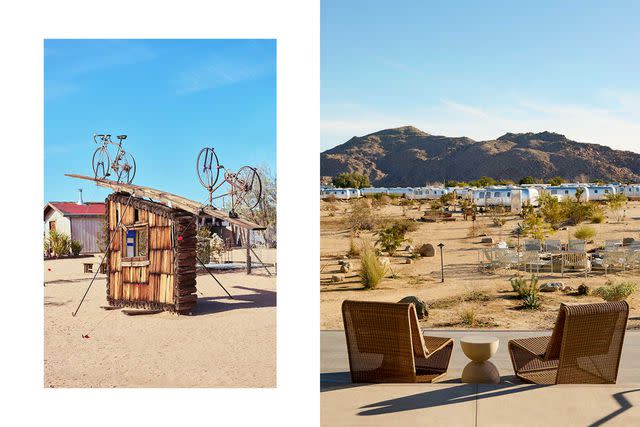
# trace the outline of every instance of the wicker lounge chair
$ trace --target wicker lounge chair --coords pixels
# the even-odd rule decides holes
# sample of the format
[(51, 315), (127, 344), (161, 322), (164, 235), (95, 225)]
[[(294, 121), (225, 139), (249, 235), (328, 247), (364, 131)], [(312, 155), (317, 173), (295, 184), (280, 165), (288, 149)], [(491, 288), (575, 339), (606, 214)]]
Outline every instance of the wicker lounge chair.
[(522, 381), (540, 384), (600, 384), (607, 383), (612, 384), (616, 382), (629, 308), (625, 301), (572, 305), (562, 304), (551, 336), (510, 340), (508, 346), (515, 373)]
[(352, 382), (357, 383), (381, 383), (432, 382), (446, 374), (453, 346), (453, 340), (449, 338), (423, 336), (419, 327), (414, 304), (354, 301), (343, 301), (342, 309)]

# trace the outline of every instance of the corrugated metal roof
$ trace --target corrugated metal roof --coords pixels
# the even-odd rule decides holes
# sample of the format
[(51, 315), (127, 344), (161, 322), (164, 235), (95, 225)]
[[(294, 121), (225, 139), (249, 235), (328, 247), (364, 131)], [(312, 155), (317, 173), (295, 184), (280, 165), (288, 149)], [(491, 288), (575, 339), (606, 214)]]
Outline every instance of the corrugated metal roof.
[(56, 209), (60, 211), (65, 215), (75, 215), (98, 216), (105, 215), (105, 202), (90, 202), (80, 205), (75, 202), (50, 202), (48, 206), (50, 205)]

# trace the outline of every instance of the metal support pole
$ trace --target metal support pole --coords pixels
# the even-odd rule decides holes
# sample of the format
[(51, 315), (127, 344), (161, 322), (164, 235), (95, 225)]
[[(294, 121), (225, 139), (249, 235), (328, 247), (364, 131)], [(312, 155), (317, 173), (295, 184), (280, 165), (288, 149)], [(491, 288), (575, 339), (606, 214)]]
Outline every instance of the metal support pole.
[(196, 258), (204, 268), (209, 274), (218, 284), (227, 294), (231, 299), (235, 299), (233, 297), (226, 289), (221, 283), (209, 270), (206, 266), (200, 259), (200, 258), (196, 256)]
[(246, 251), (246, 272), (247, 274), (251, 274), (252, 270), (251, 262), (251, 250), (250, 235), (250, 231), (248, 228), (245, 233), (246, 239), (245, 237)]
[(441, 260), (441, 281), (443, 284), (445, 280), (444, 277), (444, 272), (443, 253), (443, 249), (444, 245), (443, 243), (439, 243), (438, 246), (440, 250)]

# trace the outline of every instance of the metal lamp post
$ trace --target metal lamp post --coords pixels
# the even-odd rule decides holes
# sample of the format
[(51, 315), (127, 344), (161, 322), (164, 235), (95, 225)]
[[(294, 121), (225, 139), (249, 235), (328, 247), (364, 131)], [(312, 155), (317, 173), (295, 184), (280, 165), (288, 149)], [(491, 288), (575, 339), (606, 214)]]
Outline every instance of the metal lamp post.
[(444, 272), (443, 253), (443, 247), (446, 246), (442, 243), (440, 243), (436, 246), (438, 246), (440, 250), (441, 260), (441, 282), (444, 283)]

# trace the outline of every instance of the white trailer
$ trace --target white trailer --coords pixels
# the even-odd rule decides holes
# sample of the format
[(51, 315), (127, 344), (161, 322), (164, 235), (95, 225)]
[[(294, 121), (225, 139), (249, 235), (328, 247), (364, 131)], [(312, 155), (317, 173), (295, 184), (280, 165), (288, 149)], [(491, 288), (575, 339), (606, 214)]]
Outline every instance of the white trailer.
[(351, 188), (326, 188), (320, 190), (320, 197), (325, 198), (330, 196), (334, 196), (338, 199), (349, 199), (361, 197), (360, 196), (359, 190)]
[(576, 200), (576, 195), (579, 188), (583, 188), (583, 192), (580, 198), (581, 201), (587, 201), (591, 200), (591, 192), (589, 187), (585, 185), (567, 184), (556, 186), (550, 186), (543, 190), (553, 197), (560, 201), (571, 199)]
[(410, 199), (417, 199), (421, 200), (430, 199), (437, 199), (449, 192), (447, 189), (440, 187), (416, 187), (411, 189), (411, 193), (405, 196)]
[(388, 190), (387, 188), (377, 187), (367, 187), (369, 188), (364, 188), (360, 189), (360, 192), (362, 196), (371, 196), (379, 194), (388, 194)]
[(591, 201), (606, 201), (608, 196), (611, 194), (617, 194), (615, 185), (588, 185), (588, 192), (589, 193), (588, 200)]
[(387, 194), (390, 195), (394, 195), (407, 197), (412, 193), (413, 189), (408, 187), (396, 187), (392, 188), (388, 188), (388, 190)]
[(512, 189), (504, 187), (489, 187), (473, 191), (473, 201), (476, 206), (481, 207), (502, 206), (507, 207), (511, 207), (511, 197)]
[(630, 200), (640, 200), (640, 184), (627, 184), (629, 185), (624, 185), (622, 189), (622, 193), (626, 195), (626, 197)]

